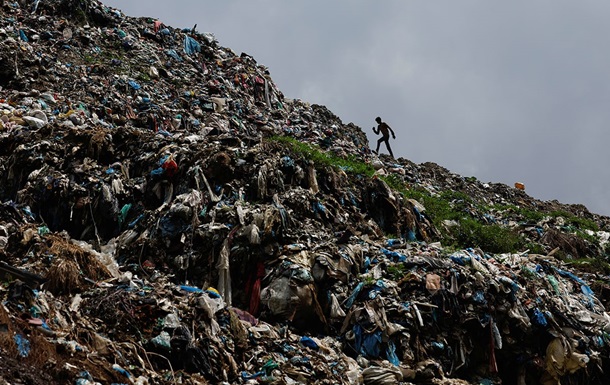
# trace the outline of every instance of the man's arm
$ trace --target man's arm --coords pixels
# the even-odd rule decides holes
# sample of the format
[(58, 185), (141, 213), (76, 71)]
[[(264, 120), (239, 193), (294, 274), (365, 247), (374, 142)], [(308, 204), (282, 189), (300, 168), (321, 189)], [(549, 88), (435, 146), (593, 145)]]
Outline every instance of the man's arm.
[(393, 139), (397, 138), (395, 137), (395, 133), (394, 132), (390, 126), (386, 124), (387, 129), (388, 128), (392, 135)]

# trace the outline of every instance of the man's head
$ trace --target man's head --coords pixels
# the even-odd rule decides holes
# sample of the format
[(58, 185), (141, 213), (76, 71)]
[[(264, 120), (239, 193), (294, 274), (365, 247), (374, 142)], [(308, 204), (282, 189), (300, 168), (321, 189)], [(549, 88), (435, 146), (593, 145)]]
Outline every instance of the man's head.
[(376, 117), (375, 121), (376, 121), (379, 125), (382, 121), (380, 117)]

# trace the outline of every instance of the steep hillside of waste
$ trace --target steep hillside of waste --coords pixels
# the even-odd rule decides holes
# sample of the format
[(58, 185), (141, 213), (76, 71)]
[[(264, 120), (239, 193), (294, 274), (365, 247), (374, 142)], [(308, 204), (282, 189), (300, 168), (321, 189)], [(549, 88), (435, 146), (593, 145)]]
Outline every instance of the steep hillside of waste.
[(247, 54), (237, 55), (209, 34), (164, 25), (162, 20), (129, 17), (94, 0), (22, 1), (0, 2), (0, 362), (0, 384), (259, 384), (600, 384), (609, 367), (610, 317), (607, 313), (609, 218), (590, 213), (584, 206), (538, 201), (519, 189), (456, 175), (434, 163), (419, 164), (372, 154), (362, 129), (346, 123), (323, 106), (285, 98), (264, 66)]

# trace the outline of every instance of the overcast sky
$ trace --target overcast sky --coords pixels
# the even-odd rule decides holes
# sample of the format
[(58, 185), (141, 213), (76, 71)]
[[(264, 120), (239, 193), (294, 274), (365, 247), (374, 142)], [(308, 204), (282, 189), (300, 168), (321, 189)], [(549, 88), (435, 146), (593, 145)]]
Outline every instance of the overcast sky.
[(232, 49), (238, 55), (244, 51), (269, 68), (273, 80), (286, 96), (326, 106), (346, 123), (352, 122), (361, 127), (373, 141), (374, 118), (379, 115), (396, 131), (397, 139), (392, 143), (394, 154), (418, 163), (432, 161), (462, 176), (473, 176), (483, 182), (512, 184), (524, 182), (527, 194), (542, 200), (556, 199), (563, 203), (582, 203), (595, 213), (610, 215), (610, 154), (608, 150), (610, 135), (610, 2), (602, 0), (513, 0), (509, 1), (435, 0), (310, 0), (306, 2), (279, 0), (218, 1), (190, 0), (102, 0), (105, 4), (123, 10), (128, 16), (150, 16), (174, 27), (191, 27), (197, 23), (197, 31), (213, 33), (221, 45)]

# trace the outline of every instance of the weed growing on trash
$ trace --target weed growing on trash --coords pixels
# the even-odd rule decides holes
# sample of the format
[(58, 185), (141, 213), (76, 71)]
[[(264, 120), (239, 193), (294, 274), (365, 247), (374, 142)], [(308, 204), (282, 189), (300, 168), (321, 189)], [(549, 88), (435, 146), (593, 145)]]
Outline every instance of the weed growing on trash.
[(377, 281), (372, 275), (369, 274), (361, 276), (362, 281), (365, 287), (369, 287), (374, 286)]
[(593, 273), (600, 272), (606, 275), (610, 275), (610, 264), (606, 261), (599, 258), (581, 258), (567, 261), (568, 264), (579, 268), (579, 270)]
[[(514, 231), (495, 224), (486, 224), (471, 215), (475, 208), (479, 209), (468, 195), (459, 191), (446, 190), (434, 195), (415, 189), (411, 189), (404, 192), (406, 197), (420, 201), (426, 209), (426, 213), (432, 220), (435, 226), (440, 229), (444, 236), (451, 240), (451, 245), (457, 248), (461, 248), (475, 246), (495, 252), (512, 252), (524, 245), (521, 239)], [(449, 229), (442, 225), (444, 221), (454, 221), (457, 225)]]
[[(452, 247), (461, 248), (475, 246), (493, 252), (513, 252), (523, 247), (524, 243), (522, 239), (515, 231), (496, 224), (485, 223), (472, 216), (472, 212), (480, 209), (468, 195), (462, 192), (449, 190), (443, 191), (439, 194), (434, 195), (414, 189), (404, 191), (405, 196), (422, 202), (426, 209), (426, 213), (440, 230), (444, 236), (451, 240)], [(449, 230), (441, 224), (445, 221), (453, 221), (457, 224)]]
[[(477, 204), (473, 199), (463, 192), (454, 190), (446, 190), (434, 195), (420, 189), (407, 189), (403, 188), (398, 189), (405, 197), (415, 199), (423, 203), (426, 209), (426, 213), (445, 236), (453, 239), (454, 247), (468, 247), (474, 244), (484, 249), (488, 246), (490, 251), (497, 252), (513, 252), (524, 248), (533, 253), (543, 253), (544, 249), (540, 244), (524, 241), (521, 237), (517, 236), (515, 231), (493, 223), (482, 222), (474, 213), (495, 211), (501, 214), (513, 213), (521, 223), (537, 223), (546, 217), (555, 218), (563, 218), (568, 225), (572, 227), (571, 231), (580, 238), (592, 244), (599, 244), (599, 237), (584, 230), (599, 231), (599, 226), (593, 220), (576, 216), (566, 211), (552, 211), (547, 213), (513, 205), (496, 205), (486, 206)], [(442, 226), (443, 221), (453, 221), (457, 224), (449, 230)]]
[(422, 203), (426, 209), (425, 213), (432, 218), (434, 224), (440, 227), (443, 221), (448, 220), (459, 220), (469, 216), (468, 207), (472, 204), (472, 200), (465, 194), (457, 191), (444, 191), (439, 194), (433, 195), (426, 191), (419, 189), (408, 189), (403, 192), (404, 196), (410, 199), (414, 199)]
[(576, 216), (572, 214), (565, 211), (553, 211), (548, 214), (554, 218), (563, 217), (567, 223), (579, 229), (584, 230), (599, 231), (599, 226), (593, 221), (589, 219)]
[(546, 251), (543, 246), (540, 243), (528, 242), (523, 245), (524, 250), (527, 250), (529, 254), (537, 254), (542, 255), (546, 253)]
[(404, 181), (396, 175), (392, 174), (388, 175), (384, 175), (380, 176), (380, 180), (381, 178), (389, 187), (405, 196), (407, 195), (408, 190), (406, 185)]
[(544, 218), (544, 213), (530, 209), (513, 206), (515, 208), (514, 210), (517, 214), (519, 216), (526, 222), (530, 222), (534, 223), (538, 222)]
[(474, 219), (470, 218), (460, 220), (460, 225), (452, 232), (457, 246), (470, 245), (494, 253), (502, 253), (513, 252), (519, 249), (523, 245), (522, 240), (518, 234), (514, 230), (496, 225), (485, 225)]
[(404, 277), (404, 276), (408, 270), (408, 268), (403, 264), (397, 263), (399, 264), (390, 265), (387, 267), (387, 271), (390, 276), (394, 281), (399, 280)]
[(584, 240), (593, 244), (598, 244), (600, 239), (598, 239), (600, 238), (594, 234), (596, 233), (591, 234), (585, 231), (579, 230), (581, 229), (577, 229), (573, 231), (575, 234)]
[(273, 136), (267, 139), (273, 142), (281, 143), (287, 146), (294, 153), (314, 162), (318, 166), (327, 166), (339, 168), (348, 173), (357, 175), (361, 174), (369, 177), (373, 176), (375, 169), (371, 166), (355, 156), (349, 156), (344, 158), (336, 156), (321, 149), (319, 147), (302, 142), (294, 138), (286, 136)]

